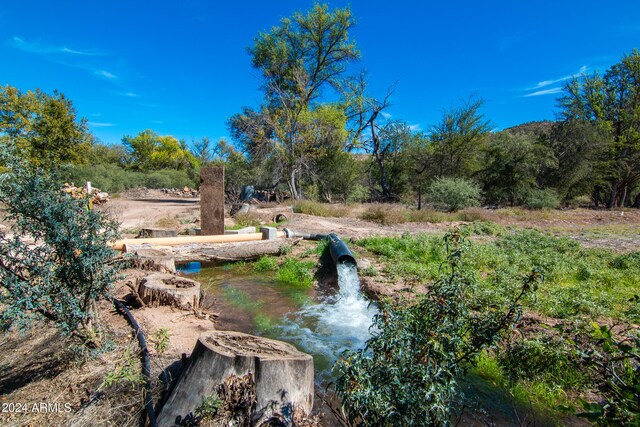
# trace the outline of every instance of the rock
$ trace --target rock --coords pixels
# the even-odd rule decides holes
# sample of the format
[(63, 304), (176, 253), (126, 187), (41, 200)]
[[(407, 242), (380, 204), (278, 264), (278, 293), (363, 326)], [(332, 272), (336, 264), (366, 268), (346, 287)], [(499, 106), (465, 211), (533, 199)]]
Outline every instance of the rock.
[(138, 287), (138, 292), (142, 301), (148, 306), (156, 307), (161, 305), (175, 307), (184, 310), (199, 310), (201, 297), (201, 288), (198, 282), (171, 274), (155, 273), (142, 278)]
[(314, 384), (313, 361), (310, 355), (300, 352), (291, 345), (278, 341), (231, 331), (210, 331), (201, 335), (191, 355), (188, 367), (179, 379), (158, 417), (158, 426), (171, 426), (175, 424), (177, 417), (184, 419), (195, 412), (204, 398), (212, 395), (231, 377), (243, 377), (250, 373), (253, 377), (255, 384), (255, 407), (251, 415), (251, 425), (259, 425), (277, 414), (290, 414), (298, 410), (308, 415), (312, 409), (314, 394)]
[(360, 258), (355, 262), (357, 262), (357, 266), (358, 270), (362, 270), (370, 268), (372, 266), (372, 262), (369, 259), (365, 258)]
[(247, 214), (250, 212), (251, 208), (251, 207), (249, 204), (245, 203), (241, 205), (237, 212), (234, 213), (234, 216), (240, 214)]

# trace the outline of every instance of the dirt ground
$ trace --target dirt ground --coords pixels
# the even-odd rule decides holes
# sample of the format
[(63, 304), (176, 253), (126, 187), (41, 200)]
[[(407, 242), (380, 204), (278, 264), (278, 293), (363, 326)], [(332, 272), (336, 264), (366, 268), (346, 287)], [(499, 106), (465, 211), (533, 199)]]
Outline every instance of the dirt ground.
[[(570, 237), (580, 241), (587, 246), (598, 246), (621, 250), (640, 250), (640, 209), (611, 210), (579, 208), (563, 210), (537, 211), (473, 208), (466, 211), (474, 219), (492, 221), (504, 226), (535, 228)], [(136, 235), (142, 227), (176, 228), (180, 232), (199, 226), (200, 204), (198, 198), (178, 198), (165, 194), (158, 190), (134, 190), (99, 207), (117, 220), (125, 237)], [(359, 218), (368, 205), (355, 205), (349, 208), (346, 216), (341, 218), (312, 216), (293, 212), (290, 204), (264, 207), (253, 205), (250, 215), (263, 223), (271, 223), (275, 214), (284, 212), (290, 220), (281, 227), (308, 233), (325, 233), (334, 232), (340, 236), (355, 239), (373, 235), (400, 235), (404, 233), (434, 233), (441, 232), (461, 223), (457, 221), (435, 223), (413, 222), (385, 225), (363, 220)], [(226, 217), (224, 225), (231, 226), (236, 223), (232, 217)]]
[[(137, 352), (137, 343), (127, 322), (104, 300), (100, 306), (100, 317), (112, 332), (113, 348), (84, 364), (74, 362), (68, 339), (61, 337), (50, 326), (38, 325), (25, 335), (13, 331), (0, 338), (0, 393), (2, 404), (52, 402), (61, 404), (62, 410), (35, 412), (31, 406), (28, 412), (0, 412), (0, 425), (24, 426), (33, 425), (138, 425), (141, 414), (141, 391), (132, 392), (125, 387), (103, 385), (105, 375), (119, 371), (126, 349)], [(489, 220), (505, 226), (533, 227), (576, 239), (586, 246), (604, 247), (620, 251), (640, 250), (640, 210), (611, 211), (588, 209), (560, 210), (546, 212), (476, 209), (469, 213), (475, 218)], [(162, 384), (167, 375), (180, 372), (182, 355), (189, 355), (200, 333), (215, 328), (215, 306), (205, 316), (166, 307), (158, 308), (145, 307), (132, 310), (149, 340), (152, 362), (154, 402), (159, 400), (164, 388)], [(188, 197), (179, 198), (154, 190), (136, 190), (111, 200), (98, 208), (118, 220), (123, 237), (133, 237), (143, 228), (174, 228), (183, 233), (190, 228), (199, 227), (200, 199)], [(423, 223), (408, 223), (383, 225), (358, 218), (367, 205), (353, 206), (344, 218), (317, 217), (293, 212), (289, 205), (254, 208), (250, 215), (255, 222), (272, 223), (275, 213), (285, 213), (289, 221), (279, 227), (307, 233), (335, 233), (344, 238), (356, 239), (372, 235), (400, 235), (404, 233), (440, 233), (461, 222)], [(145, 272), (130, 270), (117, 286), (115, 297), (124, 298)], [(156, 349), (155, 333), (164, 327), (169, 333), (168, 348), (162, 352)], [(235, 226), (235, 220), (229, 217), (224, 220), (227, 226)], [(68, 412), (64, 404), (70, 404)]]

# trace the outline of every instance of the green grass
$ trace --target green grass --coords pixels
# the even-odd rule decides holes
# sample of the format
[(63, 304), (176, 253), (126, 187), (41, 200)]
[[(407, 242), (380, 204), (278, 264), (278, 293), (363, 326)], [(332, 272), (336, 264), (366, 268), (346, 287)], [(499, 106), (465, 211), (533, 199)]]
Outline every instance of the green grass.
[(277, 270), (276, 276), (276, 280), (282, 283), (301, 288), (309, 288), (313, 283), (313, 276), (312, 272), (316, 264), (314, 261), (302, 261), (293, 258), (289, 258), (284, 260)]
[[(569, 412), (576, 411), (575, 397), (594, 387), (593, 372), (584, 369), (580, 356), (588, 347), (580, 349), (585, 335), (585, 325), (604, 318), (625, 324), (638, 324), (640, 320), (640, 306), (637, 295), (640, 295), (640, 252), (621, 254), (605, 249), (583, 248), (577, 241), (563, 237), (557, 237), (532, 229), (512, 229), (485, 222), (475, 222), (465, 227), (464, 235), (494, 236), (490, 239), (468, 244), (465, 261), (475, 277), (475, 283), (469, 290), (468, 295), (471, 308), (475, 310), (504, 309), (521, 286), (523, 277), (534, 268), (544, 273), (545, 280), (532, 297), (523, 301), (523, 309), (552, 318), (561, 319), (557, 329), (541, 326), (521, 333), (515, 341), (506, 342), (480, 357), (471, 373), (480, 377), (510, 397), (516, 406), (522, 408), (534, 408), (537, 413), (558, 421)], [(414, 235), (405, 234), (401, 237), (372, 237), (359, 240), (357, 244), (360, 250), (378, 258), (382, 274), (392, 280), (416, 281), (429, 284), (438, 278), (444, 258), (444, 243), (441, 236), (424, 234)]]
[(277, 258), (270, 256), (263, 256), (253, 264), (253, 270), (256, 272), (260, 272), (273, 271), (277, 270), (278, 266), (278, 262)]
[[(538, 291), (535, 299), (528, 302), (526, 308), (555, 318), (606, 317), (638, 323), (640, 319), (637, 309), (631, 299), (640, 292), (640, 252), (620, 255), (608, 250), (583, 248), (576, 242), (568, 238), (554, 237), (535, 230), (509, 230), (480, 223), (472, 226), (468, 232), (498, 235), (492, 241), (473, 244), (468, 251), (467, 262), (476, 274), (477, 284), (471, 295), (478, 307), (505, 303), (515, 291), (523, 276), (536, 267), (544, 273), (545, 281)], [(444, 246), (440, 236), (422, 234), (414, 236), (406, 235), (400, 238), (375, 237), (359, 240), (357, 244), (378, 257), (384, 266), (383, 272), (392, 279), (402, 278), (428, 282), (437, 279), (444, 256)]]
[[(560, 377), (556, 383), (552, 378), (542, 378), (535, 376), (530, 378), (516, 379), (511, 378), (495, 354), (484, 352), (476, 359), (476, 364), (469, 372), (468, 379), (477, 387), (481, 387), (476, 378), (484, 380), (493, 390), (488, 393), (497, 399), (511, 401), (510, 406), (519, 411), (525, 412), (532, 409), (538, 416), (543, 415), (547, 422), (554, 424), (559, 423), (559, 418), (567, 412), (576, 409), (567, 392), (572, 390), (562, 384), (564, 379)], [(574, 370), (567, 373), (566, 377), (571, 378), (579, 374)]]

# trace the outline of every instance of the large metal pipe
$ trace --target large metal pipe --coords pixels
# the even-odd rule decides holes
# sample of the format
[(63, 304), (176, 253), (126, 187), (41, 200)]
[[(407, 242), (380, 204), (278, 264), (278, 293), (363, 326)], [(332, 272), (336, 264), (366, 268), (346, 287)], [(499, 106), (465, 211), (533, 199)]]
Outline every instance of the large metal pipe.
[(294, 231), (287, 228), (286, 227), (283, 231), (285, 234), (287, 238), (301, 238), (307, 240), (323, 240), (328, 238), (328, 235), (324, 234), (301, 233), (301, 232)]
[(347, 246), (335, 233), (328, 234), (330, 252), (335, 264), (356, 264), (355, 258)]
[(323, 240), (327, 239), (329, 242), (330, 253), (335, 264), (344, 263), (351, 263), (356, 264), (355, 258), (347, 246), (335, 233), (327, 234), (318, 234), (302, 233), (285, 228), (284, 231), (287, 237), (290, 238), (299, 237), (308, 240)]
[[(116, 250), (123, 251), (126, 245), (131, 245), (150, 244), (162, 246), (170, 246), (183, 245), (195, 243), (223, 243), (242, 242), (263, 240), (263, 233), (249, 233), (247, 234), (225, 235), (193, 236), (184, 236), (160, 238), (121, 239), (113, 243), (111, 247)], [(284, 232), (280, 231), (276, 233), (276, 237), (286, 237)]]

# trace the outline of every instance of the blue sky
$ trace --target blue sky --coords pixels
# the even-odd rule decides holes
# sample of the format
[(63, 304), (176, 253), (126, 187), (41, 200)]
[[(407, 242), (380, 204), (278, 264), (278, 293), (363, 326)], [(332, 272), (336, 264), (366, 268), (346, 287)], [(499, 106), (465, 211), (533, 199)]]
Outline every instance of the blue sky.
[[(261, 100), (258, 71), (252, 69), (246, 49), (260, 31), (265, 31), (295, 11), (309, 9), (314, 1), (298, 0), (216, 2), (210, 1), (14, 1), (3, 0), (0, 9), (0, 85), (10, 84), (24, 90), (40, 88), (49, 93), (56, 89), (71, 98), (80, 116), (87, 117), (91, 131), (105, 143), (119, 143), (123, 135), (133, 135), (148, 128), (189, 141), (206, 136), (216, 139), (227, 136), (226, 120), (244, 105), (257, 106)], [(397, 81), (389, 114), (426, 131), (447, 109), (474, 94), (486, 100), (484, 112), (497, 130), (532, 120), (553, 119), (557, 96), (563, 81), (580, 72), (603, 71), (640, 44), (640, 1), (517, 1), (480, 1), (434, 2), (369, 0), (329, 2), (333, 8), (350, 4), (358, 24), (351, 34), (362, 54), (362, 60), (353, 67), (368, 70), (372, 95), (383, 97), (388, 86)]]

